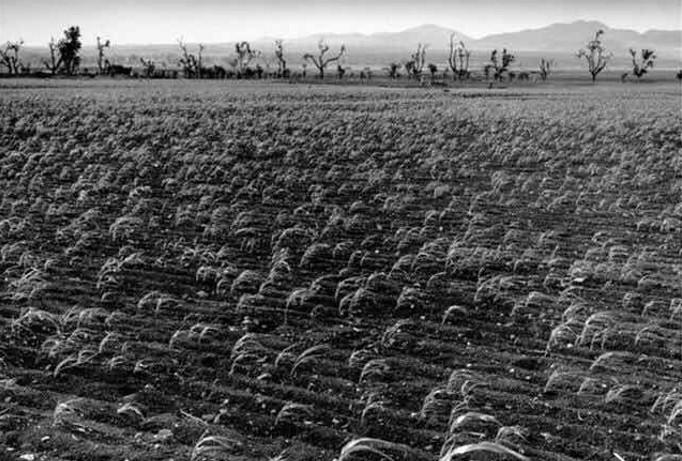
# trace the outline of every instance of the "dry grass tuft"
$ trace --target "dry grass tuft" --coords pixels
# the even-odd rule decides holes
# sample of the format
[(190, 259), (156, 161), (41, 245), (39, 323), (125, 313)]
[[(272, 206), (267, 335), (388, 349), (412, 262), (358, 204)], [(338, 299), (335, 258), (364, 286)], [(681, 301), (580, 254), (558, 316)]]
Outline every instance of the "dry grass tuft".
[(452, 448), (440, 457), (438, 461), (450, 461), (461, 456), (469, 455), (482, 452), (514, 459), (522, 461), (529, 461), (531, 459), (499, 443), (489, 442), (479, 442), (481, 443), (470, 444)]

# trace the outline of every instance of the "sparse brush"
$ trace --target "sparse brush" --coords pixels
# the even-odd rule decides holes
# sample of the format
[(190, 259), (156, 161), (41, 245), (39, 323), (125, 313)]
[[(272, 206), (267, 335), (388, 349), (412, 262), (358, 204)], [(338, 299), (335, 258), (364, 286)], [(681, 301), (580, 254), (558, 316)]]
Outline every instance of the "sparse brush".
[(504, 444), (514, 446), (518, 442), (526, 441), (526, 436), (528, 431), (524, 428), (517, 425), (511, 426), (503, 426), (499, 428), (495, 438), (496, 443)]
[(584, 396), (596, 396), (604, 394), (608, 390), (609, 383), (599, 378), (585, 377), (582, 382), (577, 392), (577, 395)]
[(98, 351), (94, 349), (87, 348), (82, 350), (81, 349), (78, 353), (74, 353), (68, 356), (59, 363), (55, 368), (53, 372), (53, 376), (56, 377), (61, 373), (61, 371), (66, 369), (71, 368), (88, 363), (94, 359), (98, 355)]
[(175, 308), (179, 305), (179, 301), (167, 294), (156, 291), (153, 291), (148, 293), (139, 300), (137, 305), (138, 309), (146, 311), (153, 311), (154, 314), (158, 315), (162, 309), (167, 309), (171, 310)]
[(572, 322), (562, 323), (553, 329), (548, 340), (546, 348), (546, 353), (548, 353), (555, 347), (572, 347), (578, 339), (578, 336), (577, 332), (580, 326), (578, 322), (574, 321)]
[(597, 339), (601, 339), (604, 332), (611, 328), (616, 324), (618, 317), (618, 313), (614, 311), (602, 311), (591, 315), (585, 322), (577, 343), (581, 345), (585, 345), (589, 344), (591, 349)]
[(294, 403), (288, 403), (283, 406), (277, 414), (275, 419), (274, 426), (276, 427), (281, 424), (295, 424), (306, 418), (313, 418), (313, 407), (309, 405)]
[(566, 389), (575, 386), (577, 381), (582, 377), (582, 372), (570, 370), (557, 369), (551, 373), (544, 387), (543, 392), (546, 393), (560, 389)]
[(196, 443), (193, 448), (190, 457), (190, 461), (217, 460), (224, 459), (228, 456), (232, 455), (236, 451), (242, 447), (241, 442), (233, 438), (215, 435), (209, 435), (206, 431)]
[(385, 359), (372, 359), (367, 362), (363, 367), (359, 379), (360, 383), (369, 379), (382, 379), (387, 372), (389, 371), (390, 367)]
[(131, 402), (127, 402), (120, 406), (117, 410), (117, 414), (122, 415), (134, 421), (138, 424), (145, 419), (143, 410), (141, 406), (137, 404)]
[(404, 445), (373, 438), (358, 438), (350, 441), (343, 446), (337, 461), (349, 461), (354, 459), (358, 459), (362, 460), (367, 459), (367, 455), (375, 455), (386, 461), (393, 461), (396, 459), (388, 453), (395, 451), (400, 453), (404, 457), (410, 450)]
[(444, 326), (450, 317), (456, 315), (460, 317), (466, 317), (468, 313), (467, 309), (465, 307), (457, 305), (452, 305), (447, 308), (444, 313), (441, 322), (441, 326)]
[(682, 425), (682, 399), (676, 402), (671, 411), (667, 419), (667, 423), (672, 426), (677, 425)]
[(497, 427), (501, 427), (502, 425), (494, 416), (474, 411), (469, 411), (454, 418), (451, 423), (449, 429), (449, 433), (453, 433), (462, 432), (466, 427), (475, 428), (478, 432), (481, 428), (485, 428), (493, 426)]
[(300, 343), (295, 343), (285, 348), (279, 352), (275, 359), (274, 363), (275, 367), (279, 367), (284, 364), (285, 361), (293, 363), (296, 359), (297, 355), (293, 351), (299, 347), (300, 347)]
[(664, 454), (658, 456), (653, 460), (655, 461), (682, 461), (682, 454)]
[(38, 327), (42, 329), (58, 332), (61, 330), (58, 316), (40, 309), (33, 307), (29, 307), (28, 309), (24, 310), (18, 318), (14, 320), (10, 324), (12, 331), (16, 331), (20, 329), (30, 329)]
[(620, 370), (623, 367), (634, 362), (637, 356), (630, 352), (613, 351), (602, 354), (594, 360), (590, 367), (591, 371), (602, 369)]
[(616, 402), (621, 403), (626, 403), (630, 404), (639, 402), (643, 396), (643, 392), (641, 388), (635, 385), (617, 385), (608, 391), (604, 399), (605, 403), (612, 403)]
[(419, 414), (422, 419), (429, 420), (437, 420), (450, 414), (453, 404), (456, 399), (452, 392), (444, 388), (434, 388), (425, 397)]
[(106, 363), (106, 367), (109, 371), (113, 371), (117, 369), (122, 367), (130, 362), (128, 358), (123, 355), (117, 355), (110, 358)]
[(409, 339), (409, 334), (403, 331), (409, 326), (413, 325), (413, 321), (409, 319), (401, 319), (386, 329), (382, 336), (381, 342), (380, 343), (382, 347), (387, 348), (406, 343)]
[(53, 413), (53, 426), (64, 426), (68, 427), (72, 425), (74, 419), (80, 419), (84, 414), (85, 399), (81, 398), (74, 398), (65, 401), (59, 402), (56, 406)]
[(377, 351), (372, 348), (364, 348), (352, 352), (348, 360), (348, 366), (352, 369), (361, 369), (368, 362), (373, 359), (377, 358)]
[(429, 303), (427, 294), (418, 287), (404, 287), (399, 296), (396, 302), (395, 309), (398, 312), (413, 312), (422, 313)]
[(379, 413), (386, 410), (388, 402), (382, 398), (380, 394), (375, 392), (370, 394), (365, 400), (365, 405), (361, 414), (360, 421), (360, 425), (365, 425), (370, 414), (375, 413)]
[(676, 319), (677, 318), (681, 318), (682, 320), (682, 298), (673, 298), (670, 302), (670, 320), (672, 321)]
[(315, 362), (321, 358), (330, 351), (329, 345), (321, 345), (313, 346), (303, 351), (302, 353), (298, 355), (294, 362), (290, 371), (290, 376), (294, 376), (299, 368), (307, 364)]
[(466, 369), (458, 369), (452, 371), (449, 377), (446, 389), (450, 392), (459, 392), (460, 395), (464, 397), (469, 396), (477, 388), (489, 385), (479, 373)]
[(672, 409), (678, 402), (682, 402), (682, 393), (674, 389), (670, 391), (663, 394), (659, 395), (652, 406), (649, 411), (652, 413), (664, 413), (672, 410)]
[(464, 455), (469, 455), (482, 452), (516, 459), (522, 461), (529, 461), (531, 459), (499, 443), (489, 442), (481, 442), (479, 443), (471, 444), (450, 448), (445, 454), (440, 457), (438, 461), (450, 461)]

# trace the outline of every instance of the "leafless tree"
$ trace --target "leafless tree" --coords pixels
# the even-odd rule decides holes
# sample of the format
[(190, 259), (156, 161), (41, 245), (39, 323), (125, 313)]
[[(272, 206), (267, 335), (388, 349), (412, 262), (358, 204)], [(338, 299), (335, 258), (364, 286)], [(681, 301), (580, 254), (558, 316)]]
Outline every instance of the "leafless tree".
[(647, 73), (649, 68), (653, 68), (656, 57), (654, 50), (648, 49), (642, 49), (640, 53), (639, 62), (637, 58), (637, 52), (633, 49), (629, 49), (632, 59), (633, 70), (632, 73), (639, 79)]
[(422, 74), (426, 61), (426, 55), (427, 45), (423, 45), (419, 42), (416, 52), (411, 55), (411, 59), (405, 64), (405, 68), (407, 72), (416, 78), (421, 78)]
[(198, 52), (196, 55), (188, 51), (187, 45), (182, 38), (177, 40), (181, 51), (181, 57), (179, 62), (183, 69), (184, 73), (187, 78), (201, 78), (202, 68), (202, 54), (205, 48), (202, 44), (198, 44)]
[(278, 62), (278, 74), (277, 72), (278, 77), (283, 78), (288, 77), (289, 71), (286, 66), (286, 61), (284, 57), (283, 46), (283, 40), (275, 40), (275, 56)]
[(471, 52), (466, 47), (462, 40), (457, 44), (455, 44), (455, 35), (453, 32), (450, 37), (450, 46), (448, 60), (449, 66), (453, 73), (453, 79), (463, 79), (469, 77), (469, 63)]
[(555, 64), (554, 60), (546, 59), (542, 57), (539, 66), (539, 73), (540, 77), (543, 81), (547, 80), (551, 72), (551, 71)]
[(336, 55), (332, 55), (326, 56), (330, 48), (323, 40), (320, 40), (318, 44), (319, 55), (317, 56), (310, 53), (303, 54), (303, 58), (307, 61), (312, 62), (318, 70), (320, 79), (324, 79), (324, 73), (329, 63), (337, 61), (346, 53), (345, 45), (342, 44), (339, 51)]
[(600, 29), (595, 34), (594, 39), (587, 43), (585, 47), (577, 52), (577, 58), (585, 58), (588, 66), (588, 70), (594, 83), (599, 73), (604, 70), (612, 56), (602, 44), (601, 37), (604, 33), (604, 31)]
[(504, 75), (508, 72), (510, 64), (516, 60), (515, 56), (507, 51), (506, 47), (500, 56), (497, 49), (493, 50), (490, 57), (490, 63), (485, 66), (484, 70), (486, 77), (489, 77), (492, 70), (492, 76), (495, 81), (504, 80)]
[(141, 57), (140, 59), (140, 63), (142, 64), (144, 72), (145, 77), (149, 78), (153, 78), (156, 68), (155, 62), (150, 59), (146, 59)]
[(24, 41), (21, 39), (15, 42), (7, 41), (4, 49), (0, 49), (0, 65), (7, 67), (9, 74), (18, 74), (21, 68), (23, 67), (19, 58), (19, 53)]
[(250, 43), (245, 41), (235, 43), (236, 59), (235, 67), (236, 66), (240, 74), (244, 74), (252, 60), (261, 56), (260, 51), (252, 49)]
[(48, 44), (50, 55), (50, 60), (43, 60), (44, 65), (53, 75), (57, 73), (61, 65), (62, 60), (58, 49), (58, 45), (53, 36)]
[(105, 62), (104, 53), (104, 49), (110, 47), (110, 40), (101, 41), (101, 37), (97, 36), (97, 44), (96, 44), (98, 52), (97, 65), (98, 63), (98, 70), (101, 75), (104, 71), (104, 60)]

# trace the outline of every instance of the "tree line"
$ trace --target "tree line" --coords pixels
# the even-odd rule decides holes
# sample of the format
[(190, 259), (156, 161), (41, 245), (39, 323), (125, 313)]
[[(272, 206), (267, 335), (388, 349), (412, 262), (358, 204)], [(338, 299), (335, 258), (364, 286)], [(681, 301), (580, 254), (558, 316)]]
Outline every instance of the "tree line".
[[(248, 41), (236, 42), (229, 70), (219, 65), (206, 66), (203, 57), (205, 46), (199, 43), (193, 52), (182, 39), (178, 39), (179, 55), (177, 62), (179, 69), (168, 69), (165, 65), (159, 66), (152, 59), (140, 57), (141, 76), (149, 78), (177, 78), (180, 73), (183, 77), (196, 79), (209, 78), (291, 78), (292, 72), (287, 65), (283, 40), (274, 41), (275, 72), (267, 71), (258, 60), (263, 58), (263, 53), (253, 48)], [(41, 71), (54, 75), (78, 75), (81, 71), (81, 55), (82, 44), (80, 26), (72, 26), (63, 31), (63, 36), (58, 40), (52, 38), (48, 44), (48, 57), (42, 60)], [(552, 59), (541, 58), (536, 71), (512, 73), (509, 66), (517, 60), (515, 55), (504, 48), (492, 50), (482, 70), (485, 79), (495, 81), (528, 80), (531, 75), (547, 81), (556, 63)], [(388, 78), (399, 79), (403, 68), (408, 78), (418, 80), (423, 83), (429, 73), (433, 82), (439, 70), (435, 64), (427, 62), (427, 45), (419, 43), (416, 49), (405, 62), (390, 62), (386, 70)], [(347, 53), (347, 48), (342, 44), (338, 50), (332, 51), (327, 43), (320, 39), (317, 51), (303, 54), (302, 77), (306, 76), (308, 64), (315, 68), (318, 78), (323, 79), (329, 66), (336, 62), (336, 77), (342, 80), (347, 70), (339, 62)], [(606, 67), (614, 55), (606, 49), (603, 40), (604, 30), (598, 30), (593, 38), (576, 53), (576, 57), (583, 60), (593, 82)], [(450, 36), (448, 57), (444, 77), (451, 72), (453, 80), (466, 80), (472, 77), (470, 66), (472, 53), (461, 40), (457, 41), (454, 33)], [(31, 66), (24, 64), (20, 58), (23, 40), (9, 41), (0, 50), (0, 64), (9, 75), (32, 74)], [(96, 38), (97, 61), (97, 75), (118, 75), (133, 76), (133, 67), (110, 62), (106, 54), (111, 45), (110, 39)], [(621, 80), (625, 81), (631, 75), (639, 79), (654, 67), (655, 51), (650, 49), (630, 50), (632, 70), (621, 75)], [(360, 78), (371, 78), (371, 71), (367, 68), (361, 72)], [(677, 79), (682, 80), (682, 70), (677, 73)]]

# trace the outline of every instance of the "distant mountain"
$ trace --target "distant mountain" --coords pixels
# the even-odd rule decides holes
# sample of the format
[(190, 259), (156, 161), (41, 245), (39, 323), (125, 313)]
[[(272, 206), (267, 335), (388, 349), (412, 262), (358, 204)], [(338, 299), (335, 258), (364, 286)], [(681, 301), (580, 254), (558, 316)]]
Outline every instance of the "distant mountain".
[(682, 46), (682, 31), (648, 31), (643, 34), (633, 30), (611, 28), (601, 22), (593, 21), (577, 21), (572, 23), (557, 23), (539, 29), (523, 30), (518, 32), (490, 35), (471, 42), (472, 48), (487, 49), (502, 47), (522, 51), (575, 51), (592, 37), (598, 29), (605, 30), (603, 40), (606, 47), (615, 52), (632, 48), (655, 48), (659, 53), (671, 54), (679, 51)]
[[(356, 50), (395, 51), (399, 50), (403, 51), (413, 49), (420, 43), (436, 49), (447, 48), (451, 34), (455, 34), (457, 40), (471, 41), (471, 38), (455, 30), (431, 24), (427, 24), (397, 32), (383, 32), (371, 34), (317, 34), (301, 38), (285, 40), (285, 44), (292, 50), (314, 49), (321, 38), (332, 46), (337, 46), (343, 43), (350, 49)], [(273, 40), (260, 39), (253, 42), (257, 45), (263, 44), (271, 46)]]
[[(284, 49), (291, 66), (300, 65), (303, 53), (317, 50), (318, 41), (323, 38), (335, 52), (343, 42), (349, 51), (342, 63), (357, 68), (361, 66), (384, 67), (391, 62), (404, 62), (420, 43), (428, 45), (427, 59), (442, 66), (447, 62), (450, 35), (454, 33), (457, 41), (462, 40), (472, 51), (472, 68), (481, 67), (493, 48), (509, 48), (517, 57), (516, 67), (534, 67), (540, 57), (555, 59), (561, 69), (578, 68), (583, 64), (575, 58), (575, 52), (592, 38), (597, 30), (604, 29), (603, 43), (615, 56), (610, 68), (627, 68), (630, 64), (628, 49), (654, 48), (658, 57), (655, 68), (679, 69), (682, 49), (682, 30), (651, 30), (641, 33), (632, 30), (611, 28), (598, 21), (578, 21), (570, 23), (555, 23), (542, 28), (490, 35), (475, 40), (453, 29), (431, 24), (423, 25), (397, 32), (384, 32), (369, 34), (351, 33), (347, 34), (321, 33), (304, 37), (284, 40)], [(116, 62), (139, 66), (139, 57), (153, 58), (157, 63), (177, 65), (178, 47), (176, 43), (151, 45), (113, 45), (108, 54)], [(228, 65), (234, 55), (234, 42), (207, 44), (204, 54), (208, 62)], [(267, 59), (272, 60), (275, 37), (265, 37), (252, 41), (253, 47), (262, 51)], [(45, 57), (47, 48), (26, 47), (29, 62), (38, 63)], [(96, 47), (85, 45), (83, 49), (84, 62), (91, 66), (95, 63)], [(189, 44), (191, 49), (196, 49), (196, 44)]]

